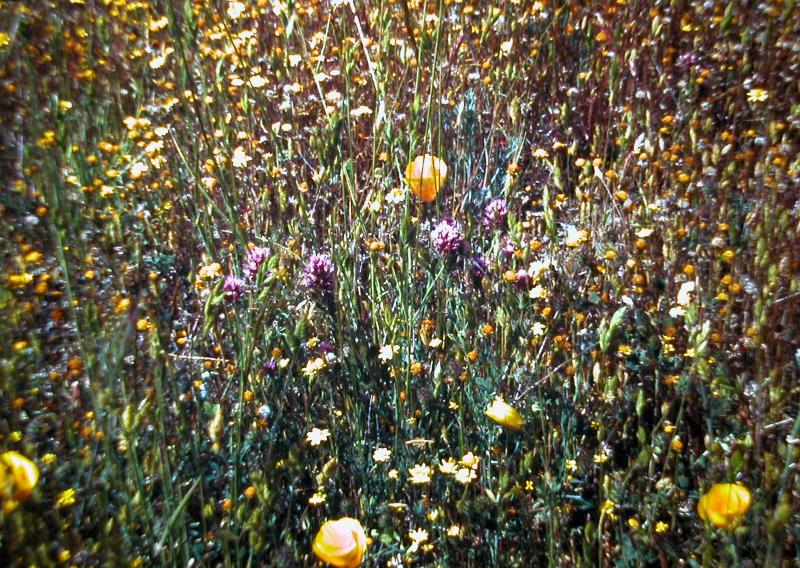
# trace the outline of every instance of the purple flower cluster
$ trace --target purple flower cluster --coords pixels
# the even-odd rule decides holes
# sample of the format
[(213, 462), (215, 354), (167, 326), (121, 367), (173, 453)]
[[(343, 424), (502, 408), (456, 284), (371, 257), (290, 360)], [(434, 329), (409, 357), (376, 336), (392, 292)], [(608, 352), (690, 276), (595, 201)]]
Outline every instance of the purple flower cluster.
[(435, 225), (430, 234), (431, 242), (435, 250), (444, 255), (448, 255), (458, 251), (462, 246), (464, 239), (464, 231), (460, 224), (455, 220), (448, 218), (441, 221)]
[(231, 274), (225, 277), (222, 288), (226, 299), (234, 301), (239, 299), (245, 293), (245, 281)]
[(265, 247), (255, 247), (247, 251), (243, 269), (248, 278), (253, 278), (257, 275), (260, 268), (270, 257), (271, 251)]
[(505, 228), (506, 223), (506, 219), (508, 212), (508, 208), (506, 200), (501, 198), (497, 198), (491, 200), (484, 209), (482, 223), (488, 229), (492, 230)]
[(513, 284), (514, 288), (520, 291), (525, 291), (531, 288), (532, 283), (532, 279), (526, 270), (521, 269), (516, 272), (516, 277)]
[(335, 345), (329, 341), (323, 341), (318, 344), (317, 349), (318, 353), (326, 354), (333, 353), (336, 349)]
[(334, 283), (334, 266), (331, 258), (327, 255), (319, 253), (314, 253), (309, 257), (304, 268), (303, 275), (303, 282), (306, 287), (314, 289), (327, 290), (332, 290)]
[(262, 368), (265, 373), (269, 376), (274, 375), (278, 368), (278, 365), (274, 358), (271, 358), (270, 360), (262, 364)]

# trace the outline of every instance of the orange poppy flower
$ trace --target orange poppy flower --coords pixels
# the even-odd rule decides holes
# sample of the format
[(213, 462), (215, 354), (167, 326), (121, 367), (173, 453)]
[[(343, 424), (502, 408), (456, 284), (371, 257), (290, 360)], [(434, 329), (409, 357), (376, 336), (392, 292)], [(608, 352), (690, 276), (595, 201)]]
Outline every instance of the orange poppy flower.
[(432, 202), (436, 197), (444, 183), (448, 172), (448, 168), (444, 161), (433, 155), (426, 154), (418, 157), (408, 164), (405, 170), (405, 180), (415, 196), (427, 203)]
[(3, 486), (2, 488), (4, 493), (8, 493), (13, 495), (13, 499), (20, 501), (27, 499), (38, 482), (39, 476), (39, 470), (35, 463), (17, 452), (13, 451), (9, 451), (0, 455), (0, 480)]
[(488, 417), (498, 424), (506, 428), (513, 430), (520, 430), (524, 425), (524, 419), (520, 413), (513, 407), (500, 398), (496, 398), (487, 408), (484, 413)]
[(746, 487), (736, 484), (727, 483), (712, 485), (708, 492), (700, 498), (697, 508), (699, 516), (705, 520), (720, 528), (728, 528), (732, 526), (748, 512), (752, 502), (752, 495)]
[(314, 552), (319, 559), (337, 568), (354, 568), (360, 565), (367, 547), (366, 533), (358, 520), (346, 517), (335, 520), (330, 520), (324, 523), (314, 539), (312, 547)]

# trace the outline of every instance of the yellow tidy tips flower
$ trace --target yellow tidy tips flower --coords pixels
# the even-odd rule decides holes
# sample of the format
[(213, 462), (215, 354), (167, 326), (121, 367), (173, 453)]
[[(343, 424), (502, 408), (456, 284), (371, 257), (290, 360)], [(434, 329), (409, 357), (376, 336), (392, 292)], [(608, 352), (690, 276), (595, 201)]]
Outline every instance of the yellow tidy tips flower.
[(769, 94), (766, 90), (759, 88), (753, 88), (748, 91), (747, 97), (748, 101), (753, 103), (758, 102), (763, 102), (769, 99)]
[(492, 403), (485, 410), (484, 414), (500, 425), (508, 429), (520, 431), (524, 425), (524, 419), (520, 413), (513, 407), (498, 397), (494, 399)]
[(336, 520), (330, 520), (324, 523), (314, 539), (312, 547), (315, 554), (320, 560), (338, 568), (354, 568), (360, 565), (367, 547), (367, 540), (365, 532), (358, 520), (346, 517)]
[(407, 166), (405, 172), (405, 180), (415, 196), (427, 203), (432, 202), (436, 197), (439, 191), (443, 185), (447, 176), (448, 168), (444, 161), (435, 156), (427, 154), (423, 156), (418, 156), (411, 162)]
[(411, 484), (420, 485), (430, 483), (432, 473), (432, 469), (428, 466), (424, 464), (417, 464), (410, 468), (409, 469), (409, 473), (410, 477), (409, 480)]
[(38, 482), (39, 476), (39, 470), (35, 463), (15, 451), (7, 451), (0, 456), (0, 491), (12, 495), (14, 500), (21, 501), (27, 499)]
[(217, 278), (222, 275), (222, 268), (220, 264), (215, 262), (208, 265), (202, 266), (199, 270), (198, 275), (201, 280), (209, 280)]
[(699, 516), (705, 520), (720, 528), (728, 528), (732, 526), (748, 512), (752, 502), (752, 495), (746, 487), (736, 484), (727, 483), (712, 485), (708, 492), (700, 498), (697, 508)]

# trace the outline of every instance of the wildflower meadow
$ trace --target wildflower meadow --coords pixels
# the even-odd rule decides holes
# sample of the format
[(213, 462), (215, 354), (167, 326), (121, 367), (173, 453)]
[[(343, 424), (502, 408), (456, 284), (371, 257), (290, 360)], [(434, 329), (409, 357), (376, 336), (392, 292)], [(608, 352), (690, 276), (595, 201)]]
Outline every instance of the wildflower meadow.
[(0, 567), (402, 567), (787, 567), (800, 565), (800, 10), (791, 0), (0, 0)]

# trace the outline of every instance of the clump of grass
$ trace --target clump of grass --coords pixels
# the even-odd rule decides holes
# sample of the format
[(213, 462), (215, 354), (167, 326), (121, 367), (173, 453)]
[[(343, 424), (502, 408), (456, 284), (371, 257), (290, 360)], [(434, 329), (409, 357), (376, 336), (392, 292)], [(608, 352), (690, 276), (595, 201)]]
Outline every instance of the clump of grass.
[[(798, 59), (793, 46), (800, 22), (793, 3), (559, 2), (185, 2), (52, 2), (0, 3), (0, 86), (3, 90), (0, 231), (4, 275), (0, 280), (0, 449), (29, 457), (42, 473), (26, 501), (12, 500), (13, 483), (0, 474), (0, 550), (8, 565), (311, 565), (313, 539), (325, 521), (350, 516), (366, 528), (368, 565), (746, 565), (757, 558), (772, 566), (790, 565), (797, 556), (797, 380), (800, 370), (798, 220)], [(724, 529), (703, 522), (695, 509), (712, 484), (735, 482), (748, 487), (753, 503)], [(447, 164), (447, 176), (423, 202), (408, 188), (407, 165), (426, 154)]]

